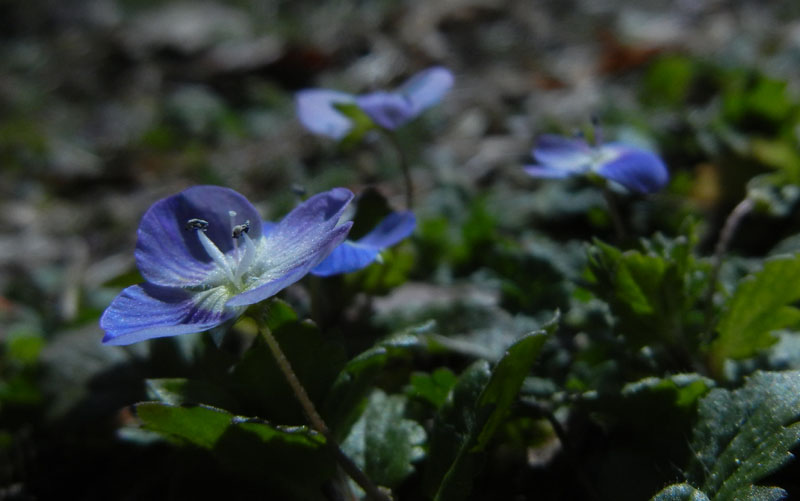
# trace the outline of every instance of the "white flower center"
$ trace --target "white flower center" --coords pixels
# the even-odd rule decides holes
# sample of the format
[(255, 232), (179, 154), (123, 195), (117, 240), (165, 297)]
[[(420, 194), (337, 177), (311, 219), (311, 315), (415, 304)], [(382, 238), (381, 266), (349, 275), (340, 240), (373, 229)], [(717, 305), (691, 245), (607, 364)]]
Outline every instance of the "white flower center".
[(247, 281), (248, 275), (255, 262), (258, 251), (256, 244), (248, 235), (249, 221), (234, 225), (235, 211), (230, 211), (231, 220), (230, 231), (233, 247), (231, 251), (225, 254), (219, 248), (206, 234), (204, 229), (196, 228), (196, 233), (201, 244), (208, 255), (217, 266), (218, 273), (209, 277), (209, 286), (214, 287), (228, 285), (236, 292), (244, 291)]

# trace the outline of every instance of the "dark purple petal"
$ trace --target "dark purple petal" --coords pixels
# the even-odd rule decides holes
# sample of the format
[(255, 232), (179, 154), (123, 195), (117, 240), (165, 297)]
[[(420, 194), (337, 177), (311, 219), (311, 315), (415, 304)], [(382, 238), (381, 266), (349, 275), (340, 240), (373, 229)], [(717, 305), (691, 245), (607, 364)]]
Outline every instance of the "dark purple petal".
[(262, 277), (251, 289), (232, 298), (227, 304), (234, 306), (253, 304), (273, 295), (282, 289), (300, 279), (325, 258), (338, 245), (345, 239), (352, 223), (338, 224), (340, 217), (354, 196), (348, 189), (336, 188), (326, 192), (313, 196), (298, 206), (281, 221), (274, 226), (266, 238), (264, 254), (269, 257), (268, 262), (259, 264), (263, 268), (255, 274)]
[(399, 88), (397, 92), (407, 97), (411, 103), (411, 109), (414, 116), (418, 115), (426, 109), (438, 103), (443, 97), (452, 87), (454, 82), (454, 78), (451, 72), (447, 69), (443, 67), (434, 67), (423, 71), (415, 75)]
[(523, 167), (524, 171), (531, 176), (539, 178), (550, 178), (548, 179), (565, 178), (577, 173), (568, 170), (564, 170), (547, 166), (533, 165), (528, 165)]
[(367, 246), (351, 241), (345, 241), (333, 250), (329, 256), (318, 265), (311, 270), (311, 274), (319, 276), (329, 276), (357, 271), (366, 267), (375, 261), (379, 254), (380, 249), (373, 246)]
[(668, 181), (669, 177), (666, 167), (660, 157), (649, 151), (631, 148), (624, 150), (617, 146), (612, 146), (620, 149), (620, 154), (613, 160), (599, 167), (596, 173), (605, 178), (617, 182), (632, 191), (643, 193), (651, 193), (662, 189)]
[[(231, 189), (214, 186), (196, 186), (157, 202), (145, 213), (139, 227), (135, 254), (137, 265), (143, 277), (150, 283), (165, 286), (188, 286), (201, 284), (215, 266), (200, 242), (194, 229), (187, 229), (187, 221), (200, 218), (208, 223), (206, 234), (223, 253), (227, 252), (233, 248), (232, 226), (250, 221), (250, 237), (255, 240), (261, 237), (261, 221), (257, 211), (243, 196)], [(231, 218), (230, 211), (237, 214)]]
[(193, 294), (179, 288), (157, 286), (146, 283), (126, 288), (117, 296), (101, 317), (100, 326), (105, 331), (104, 344), (117, 345), (125, 345), (149, 339), (205, 331), (221, 324), (237, 315), (237, 309), (223, 309), (219, 304), (215, 309), (213, 298), (209, 301), (198, 302), (198, 298)]
[(534, 157), (541, 166), (543, 166), (566, 170), (574, 173), (587, 170), (592, 160), (592, 151), (591, 147), (582, 139), (570, 138), (554, 135), (541, 135), (537, 140), (536, 145), (532, 153)]
[(357, 104), (375, 123), (384, 128), (392, 130), (401, 126), (416, 116), (409, 98), (398, 93), (380, 91), (356, 97)]
[(413, 231), (416, 225), (416, 219), (413, 213), (409, 211), (391, 213), (385, 218), (369, 233), (357, 241), (361, 246), (370, 246), (381, 249), (394, 245), (410, 235)]
[(337, 140), (343, 138), (348, 132), (352, 126), (351, 121), (333, 106), (338, 103), (355, 103), (355, 96), (341, 92), (323, 89), (309, 89), (298, 92), (295, 97), (296, 107), (299, 119), (304, 126), (313, 133), (327, 136)]
[(313, 245), (305, 248), (303, 253), (295, 253), (291, 256), (281, 256), (285, 261), (279, 264), (279, 272), (270, 275), (271, 279), (259, 282), (257, 286), (230, 299), (226, 305), (231, 306), (244, 306), (257, 303), (276, 294), (285, 288), (301, 279), (320, 263), (336, 248), (345, 240), (353, 223), (347, 222), (335, 228), (315, 241)]

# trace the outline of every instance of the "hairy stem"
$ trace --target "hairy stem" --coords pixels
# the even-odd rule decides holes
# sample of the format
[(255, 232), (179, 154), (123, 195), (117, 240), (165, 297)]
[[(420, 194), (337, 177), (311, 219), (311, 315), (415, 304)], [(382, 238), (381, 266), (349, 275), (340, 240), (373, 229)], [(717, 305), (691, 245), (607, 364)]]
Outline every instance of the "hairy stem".
[(603, 193), (615, 231), (617, 240), (620, 244), (626, 237), (626, 232), (620, 212), (613, 193), (606, 187), (603, 188)]
[(374, 484), (346, 454), (341, 449), (324, 421), (318, 412), (292, 367), (279, 344), (263, 320), (259, 319), (260, 332), (270, 349), (279, 367), (301, 406), (307, 419), (313, 428), (325, 437), (327, 446), (333, 454), (339, 465), (366, 493), (369, 499), (376, 501), (392, 501), (391, 496)]
[(714, 311), (713, 304), (713, 297), (716, 290), (719, 274), (724, 257), (728, 249), (730, 243), (738, 227), (742, 221), (754, 208), (754, 202), (750, 199), (746, 197), (738, 203), (728, 216), (724, 224), (719, 236), (712, 259), (712, 266), (708, 282), (708, 287), (705, 294), (705, 315), (706, 331), (710, 341), (710, 332), (713, 322)]
[(405, 187), (405, 198), (407, 210), (411, 210), (413, 205), (413, 194), (414, 190), (413, 181), (411, 176), (410, 167), (407, 156), (404, 149), (393, 132), (386, 130), (385, 134), (397, 154), (399, 166), (400, 166), (404, 179)]

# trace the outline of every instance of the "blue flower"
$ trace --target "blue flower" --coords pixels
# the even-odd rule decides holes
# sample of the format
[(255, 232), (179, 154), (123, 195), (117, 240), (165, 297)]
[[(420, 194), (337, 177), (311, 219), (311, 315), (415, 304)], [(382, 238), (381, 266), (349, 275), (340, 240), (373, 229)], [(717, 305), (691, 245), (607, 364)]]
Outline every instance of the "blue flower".
[(532, 153), (538, 164), (525, 166), (525, 171), (532, 176), (543, 178), (564, 178), (569, 176), (594, 174), (615, 182), (634, 192), (651, 193), (662, 189), (667, 183), (669, 176), (665, 165), (660, 157), (653, 152), (619, 143), (606, 143), (591, 147), (584, 139), (562, 137), (553, 135), (540, 136)]
[(383, 128), (393, 130), (407, 123), (428, 108), (438, 103), (453, 85), (453, 74), (444, 67), (433, 67), (418, 73), (396, 90), (391, 92), (379, 91), (358, 96), (326, 89), (308, 89), (298, 92), (296, 96), (296, 106), (300, 121), (309, 131), (339, 140), (346, 136), (353, 125), (350, 119), (339, 111), (334, 105), (341, 104), (355, 104), (376, 124)]
[(350, 191), (340, 188), (316, 195), (301, 204), (265, 234), (258, 211), (241, 195), (230, 189), (213, 186), (197, 186), (157, 202), (145, 213), (139, 227), (135, 254), (137, 265), (146, 282), (124, 289), (113, 301), (101, 317), (100, 324), (105, 332), (103, 344), (124, 345), (148, 339), (209, 330), (239, 316), (247, 307), (270, 297), (300, 279), (325, 259), (346, 237), (352, 223), (337, 224), (341, 215), (353, 196)]
[(396, 244), (411, 234), (416, 226), (416, 220), (414, 214), (409, 211), (391, 213), (385, 218), (369, 233), (356, 241), (347, 240), (340, 245), (321, 263), (311, 270), (312, 274), (319, 276), (329, 276), (338, 274), (354, 272), (366, 267), (379, 258), (380, 252), (384, 249)]

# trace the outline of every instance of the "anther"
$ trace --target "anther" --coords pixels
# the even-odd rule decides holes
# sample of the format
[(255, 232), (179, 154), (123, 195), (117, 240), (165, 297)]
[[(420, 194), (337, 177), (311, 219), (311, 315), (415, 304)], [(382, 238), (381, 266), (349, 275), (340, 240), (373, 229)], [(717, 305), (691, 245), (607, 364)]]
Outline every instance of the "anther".
[(209, 223), (205, 220), (197, 218), (193, 218), (186, 221), (185, 226), (185, 230), (196, 230), (207, 231)]
[(237, 239), (244, 233), (248, 233), (250, 228), (250, 223), (247, 219), (243, 224), (237, 225), (232, 228), (232, 238)]

